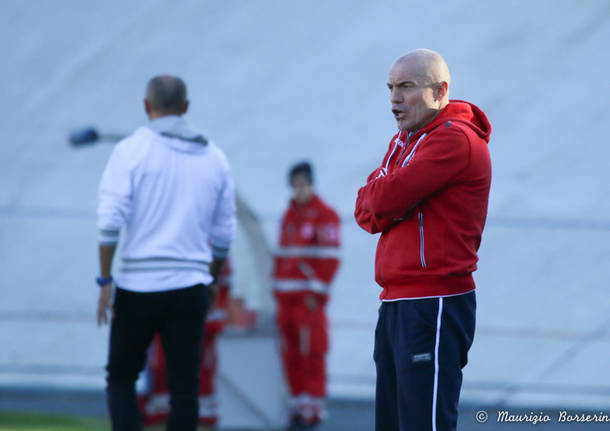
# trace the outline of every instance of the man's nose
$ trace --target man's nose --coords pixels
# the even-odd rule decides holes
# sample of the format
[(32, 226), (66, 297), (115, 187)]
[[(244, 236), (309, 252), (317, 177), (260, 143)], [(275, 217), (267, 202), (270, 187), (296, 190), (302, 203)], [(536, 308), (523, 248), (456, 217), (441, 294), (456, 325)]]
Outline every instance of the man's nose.
[(390, 97), (391, 103), (401, 103), (402, 101), (402, 97), (400, 91), (397, 90), (399, 89), (394, 88), (391, 90)]

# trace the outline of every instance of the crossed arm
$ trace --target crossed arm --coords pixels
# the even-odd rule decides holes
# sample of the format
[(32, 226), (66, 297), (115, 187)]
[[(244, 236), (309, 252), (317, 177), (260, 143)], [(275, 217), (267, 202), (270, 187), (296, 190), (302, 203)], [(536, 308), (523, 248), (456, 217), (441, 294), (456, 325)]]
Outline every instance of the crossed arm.
[(367, 184), (359, 189), (356, 203), (355, 218), (359, 225), (365, 230), (370, 233), (384, 232), (396, 223), (400, 222), (420, 202), (429, 196), (447, 186), (458, 173), (468, 165), (470, 149), (468, 140), (464, 134), (457, 130), (446, 129), (442, 136), (432, 136), (423, 141), (410, 163), (403, 167), (396, 168), (391, 174), (384, 175), (384, 169), (379, 168), (372, 172), (367, 179)]

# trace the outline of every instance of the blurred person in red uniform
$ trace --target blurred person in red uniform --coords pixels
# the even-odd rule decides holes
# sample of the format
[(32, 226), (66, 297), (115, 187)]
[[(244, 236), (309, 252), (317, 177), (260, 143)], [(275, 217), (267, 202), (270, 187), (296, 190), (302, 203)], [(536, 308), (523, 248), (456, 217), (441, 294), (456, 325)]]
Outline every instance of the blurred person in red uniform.
[(325, 418), (326, 374), (325, 355), (328, 349), (327, 319), (325, 309), (328, 299), (330, 285), (339, 267), (340, 221), (336, 212), (325, 203), (314, 193), (312, 166), (307, 162), (302, 162), (293, 166), (289, 173), (289, 182), (294, 194), (282, 220), (279, 248), (275, 256), (273, 276), (273, 288), (278, 307), (277, 322), (281, 335), (282, 357), (285, 375), (290, 391), (291, 425), (293, 429), (312, 429)]
[[(205, 331), (200, 368), (199, 409), (199, 423), (213, 430), (218, 421), (218, 408), (216, 399), (214, 382), (217, 366), (216, 337), (222, 333), (227, 316), (227, 310), (229, 299), (231, 268), (228, 257), (217, 280), (218, 292), (215, 305), (208, 313), (205, 325)], [(142, 421), (145, 425), (152, 425), (167, 421), (169, 410), (169, 398), (165, 358), (160, 338), (157, 333), (150, 348), (146, 370), (147, 376), (147, 387), (145, 392), (139, 395), (138, 399), (141, 411)]]

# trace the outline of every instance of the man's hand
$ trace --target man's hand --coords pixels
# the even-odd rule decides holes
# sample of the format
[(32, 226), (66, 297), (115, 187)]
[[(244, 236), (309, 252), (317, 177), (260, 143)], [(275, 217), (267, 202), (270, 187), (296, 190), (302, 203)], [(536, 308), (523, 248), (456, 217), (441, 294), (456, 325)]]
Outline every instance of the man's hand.
[(316, 310), (318, 308), (319, 302), (316, 296), (312, 294), (309, 294), (305, 296), (305, 303), (309, 310), (312, 311)]
[(100, 293), (98, 301), (97, 314), (97, 320), (98, 326), (108, 323), (108, 317), (107, 313), (109, 312), (113, 313), (111, 306), (111, 300), (113, 287), (112, 283), (109, 283), (100, 287)]
[(214, 282), (208, 286), (208, 312), (215, 308), (219, 290), (218, 282)]
[[(98, 326), (108, 323), (108, 318), (107, 314), (111, 309), (111, 303), (113, 288), (112, 282), (104, 285), (100, 286), (100, 291), (97, 310), (97, 320)], [(99, 257), (100, 271), (99, 273), (102, 278), (111, 279), (111, 267), (116, 248), (116, 244), (99, 244), (99, 250), (98, 248)]]
[(210, 265), (210, 274), (214, 280), (208, 287), (208, 312), (214, 308), (215, 308), (218, 295), (219, 288), (217, 280), (221, 272), (225, 262), (226, 258), (221, 258), (215, 255), (211, 264)]

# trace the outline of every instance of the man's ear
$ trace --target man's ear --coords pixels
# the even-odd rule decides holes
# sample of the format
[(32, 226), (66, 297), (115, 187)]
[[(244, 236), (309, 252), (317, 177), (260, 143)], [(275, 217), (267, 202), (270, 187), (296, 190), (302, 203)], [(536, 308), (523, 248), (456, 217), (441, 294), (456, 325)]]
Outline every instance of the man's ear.
[(151, 108), (149, 103), (147, 99), (144, 99), (144, 108), (147, 115), (150, 116)]
[(186, 113), (188, 110), (189, 106), (189, 102), (190, 101), (186, 100), (183, 107), (182, 112), (181, 110), (181, 115)]
[(437, 100), (441, 100), (447, 95), (448, 91), (448, 83), (445, 81), (441, 81), (436, 88), (436, 98)]

